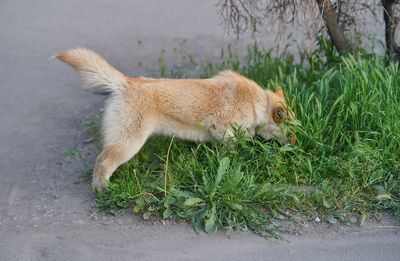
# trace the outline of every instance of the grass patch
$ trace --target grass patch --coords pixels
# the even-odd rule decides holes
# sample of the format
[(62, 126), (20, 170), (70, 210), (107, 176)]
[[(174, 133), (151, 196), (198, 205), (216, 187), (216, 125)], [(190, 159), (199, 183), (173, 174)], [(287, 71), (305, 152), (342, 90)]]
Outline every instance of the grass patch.
[[(146, 219), (155, 218), (191, 221), (196, 231), (214, 232), (218, 230), (236, 230), (249, 229), (264, 237), (272, 236), (277, 237), (278, 228), (271, 219), (277, 215), (288, 210), (292, 213), (301, 212), (311, 218), (332, 215), (342, 220), (348, 213), (356, 213), (363, 217), (367, 214), (378, 215), (384, 210), (390, 210), (400, 217), (400, 79), (397, 64), (390, 64), (382, 58), (371, 54), (362, 54), (357, 58), (337, 56), (331, 45), (320, 39), (318, 50), (312, 54), (301, 54), (299, 63), (294, 64), (292, 55), (284, 54), (274, 58), (270, 51), (263, 50), (256, 45), (250, 46), (246, 61), (242, 62), (231, 52), (225, 53), (218, 64), (207, 64), (201, 72), (203, 77), (211, 76), (221, 69), (234, 69), (264, 86), (281, 86), (285, 89), (288, 101), (301, 124), (297, 129), (298, 143), (294, 145), (279, 146), (274, 142), (266, 142), (258, 138), (247, 138), (238, 130), (236, 134), (237, 142), (230, 144), (197, 144), (172, 138), (152, 137), (133, 159), (119, 168), (106, 188), (96, 196), (96, 204), (99, 209), (113, 213), (129, 208)], [(99, 138), (96, 124), (90, 124), (91, 137)], [(163, 76), (168, 71), (163, 64)]]

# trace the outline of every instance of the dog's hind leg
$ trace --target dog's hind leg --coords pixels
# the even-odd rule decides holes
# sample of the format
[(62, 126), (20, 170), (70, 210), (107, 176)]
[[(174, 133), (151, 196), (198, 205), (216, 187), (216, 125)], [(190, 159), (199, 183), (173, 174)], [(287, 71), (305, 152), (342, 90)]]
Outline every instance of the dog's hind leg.
[(104, 147), (103, 151), (99, 155), (96, 160), (94, 171), (93, 173), (92, 186), (93, 189), (102, 190), (105, 184), (110, 178), (115, 170), (121, 165), (131, 159), (140, 149), (144, 144), (147, 139), (151, 133), (139, 132), (132, 137), (127, 137), (123, 141)]

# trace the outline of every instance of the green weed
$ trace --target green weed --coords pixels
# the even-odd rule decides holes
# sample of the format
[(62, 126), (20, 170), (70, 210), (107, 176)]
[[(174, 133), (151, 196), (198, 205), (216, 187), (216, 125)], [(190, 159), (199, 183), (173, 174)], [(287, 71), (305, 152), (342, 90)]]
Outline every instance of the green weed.
[[(295, 145), (278, 146), (275, 142), (266, 142), (257, 137), (253, 138), (246, 137), (239, 129), (236, 134), (236, 141), (230, 144), (197, 144), (172, 138), (152, 137), (133, 159), (119, 168), (103, 192), (97, 193), (96, 204), (100, 209), (113, 213), (129, 208), (142, 215), (144, 219), (157, 218), (191, 221), (195, 231), (240, 230), (249, 229), (264, 237), (277, 236), (278, 227), (270, 220), (277, 214), (287, 210), (304, 213), (310, 217), (331, 215), (340, 216), (357, 212), (362, 218), (367, 213), (374, 215), (386, 210), (391, 211), (400, 217), (400, 78), (397, 64), (388, 64), (382, 57), (364, 53), (357, 58), (338, 56), (327, 42), (320, 38), (318, 50), (311, 54), (301, 54), (299, 63), (295, 65), (293, 56), (284, 53), (277, 57), (255, 45), (249, 46), (247, 59), (243, 62), (230, 50), (221, 54), (221, 63), (207, 63), (200, 72), (203, 77), (211, 76), (221, 69), (233, 69), (269, 88), (284, 87), (290, 105), (300, 123), (293, 127), (299, 142)], [(168, 70), (163, 60), (159, 73), (164, 75)]]

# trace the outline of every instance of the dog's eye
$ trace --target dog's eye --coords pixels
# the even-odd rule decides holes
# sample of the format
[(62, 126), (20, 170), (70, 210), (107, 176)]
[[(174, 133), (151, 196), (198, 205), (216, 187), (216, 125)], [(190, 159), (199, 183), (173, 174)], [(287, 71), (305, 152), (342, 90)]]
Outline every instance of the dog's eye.
[(284, 119), (285, 115), (285, 113), (282, 109), (278, 109), (277, 111), (277, 115), (279, 118), (280, 119)]
[(286, 114), (284, 109), (280, 107), (278, 107), (274, 109), (273, 114), (273, 119), (276, 123), (280, 123), (281, 122), (286, 118)]

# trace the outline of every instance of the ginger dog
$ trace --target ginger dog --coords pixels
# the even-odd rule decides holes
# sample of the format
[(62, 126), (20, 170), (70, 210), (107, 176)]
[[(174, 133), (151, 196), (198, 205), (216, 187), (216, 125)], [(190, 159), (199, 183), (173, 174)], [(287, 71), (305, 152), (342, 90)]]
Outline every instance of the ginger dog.
[(138, 152), (150, 135), (157, 134), (172, 136), (194, 141), (203, 141), (227, 139), (234, 136), (232, 124), (236, 124), (247, 131), (252, 136), (258, 134), (267, 140), (275, 139), (282, 144), (295, 142), (295, 136), (288, 133), (288, 129), (285, 123), (287, 118), (294, 118), (293, 114), (287, 112), (283, 90), (279, 88), (274, 92), (263, 89), (253, 81), (231, 71), (224, 71), (209, 79), (159, 79), (139, 77), (131, 78), (125, 76), (110, 65), (100, 56), (94, 52), (83, 48), (76, 48), (61, 52), (55, 57), (76, 69), (87, 88), (104, 87), (112, 93), (107, 102), (102, 127), (102, 151), (96, 159), (92, 182), (93, 189), (101, 190), (117, 168), (130, 159)]

